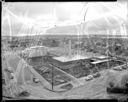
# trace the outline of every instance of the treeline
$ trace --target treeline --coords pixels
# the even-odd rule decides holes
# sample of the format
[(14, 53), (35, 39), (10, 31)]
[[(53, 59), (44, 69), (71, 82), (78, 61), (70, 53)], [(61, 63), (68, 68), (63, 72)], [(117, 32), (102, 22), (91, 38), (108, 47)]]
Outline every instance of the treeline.
[[(72, 37), (74, 38), (68, 37), (70, 38), (66, 37), (49, 37), (51, 36), (44, 37), (46, 36), (42, 37), (38, 36), (40, 37), (12, 37), (10, 41), (10, 39), (5, 39), (1, 42), (7, 42), (7, 44), (8, 44), (11, 49), (18, 48), (22, 48), (22, 49), (32, 46), (39, 46), (37, 45), (41, 46), (54, 47), (63, 47), (67, 46), (65, 47), (71, 46), (71, 49), (77, 49), (75, 50), (79, 49), (83, 51), (91, 52), (96, 53), (106, 54), (106, 50), (109, 50), (109, 52), (117, 55), (123, 55), (128, 56), (128, 39), (116, 38), (108, 38), (110, 39), (105, 38), (89, 37), (91, 38), (80, 37), (82, 38)], [(6, 43), (3, 43), (3, 45), (6, 44)], [(6, 40), (8, 41), (5, 41)]]

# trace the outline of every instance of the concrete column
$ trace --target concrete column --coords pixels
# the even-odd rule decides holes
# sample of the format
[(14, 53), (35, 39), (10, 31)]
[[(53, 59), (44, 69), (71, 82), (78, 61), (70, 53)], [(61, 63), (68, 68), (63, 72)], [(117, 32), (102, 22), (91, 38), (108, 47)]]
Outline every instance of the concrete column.
[(73, 55), (72, 54), (71, 47), (71, 40), (69, 40), (69, 56)]

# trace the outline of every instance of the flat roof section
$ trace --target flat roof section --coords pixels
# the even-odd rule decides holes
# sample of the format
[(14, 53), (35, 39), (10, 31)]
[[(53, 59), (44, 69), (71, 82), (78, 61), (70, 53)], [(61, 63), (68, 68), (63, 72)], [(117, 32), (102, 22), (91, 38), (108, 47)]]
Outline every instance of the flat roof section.
[(62, 57), (53, 57), (53, 59), (63, 62), (76, 61), (74, 60), (87, 59), (91, 57), (88, 56), (77, 55), (73, 57), (60, 56)]
[(106, 56), (101, 55), (103, 56), (96, 56), (97, 58), (102, 59), (109, 58)]
[(25, 51), (34, 49), (43, 48), (47, 48), (45, 49), (49, 48), (45, 46), (31, 46), (33, 47), (26, 48)]
[(96, 64), (109, 61), (112, 59), (106, 59), (104, 60), (98, 60), (94, 62), (90, 62), (93, 64)]

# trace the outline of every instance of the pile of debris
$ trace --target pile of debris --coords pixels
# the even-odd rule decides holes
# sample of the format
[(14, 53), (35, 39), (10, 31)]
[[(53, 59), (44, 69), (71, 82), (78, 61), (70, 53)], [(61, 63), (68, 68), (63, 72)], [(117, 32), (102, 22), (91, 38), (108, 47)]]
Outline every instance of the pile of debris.
[(106, 82), (107, 86), (106, 90), (107, 88), (107, 93), (108, 93), (110, 97), (117, 98), (119, 99), (120, 98), (119, 95), (122, 96), (126, 96), (126, 97), (122, 99), (128, 99), (128, 70), (126, 70), (122, 72), (114, 71), (109, 71), (107, 74), (108, 76), (106, 81), (107, 83)]

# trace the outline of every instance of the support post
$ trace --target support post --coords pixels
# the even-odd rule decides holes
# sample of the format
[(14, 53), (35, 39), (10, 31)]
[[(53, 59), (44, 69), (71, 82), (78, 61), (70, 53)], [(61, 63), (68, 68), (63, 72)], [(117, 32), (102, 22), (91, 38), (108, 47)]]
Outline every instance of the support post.
[(54, 76), (53, 71), (53, 67), (52, 65), (52, 92), (54, 90), (53, 87), (53, 83), (54, 77), (53, 79)]

